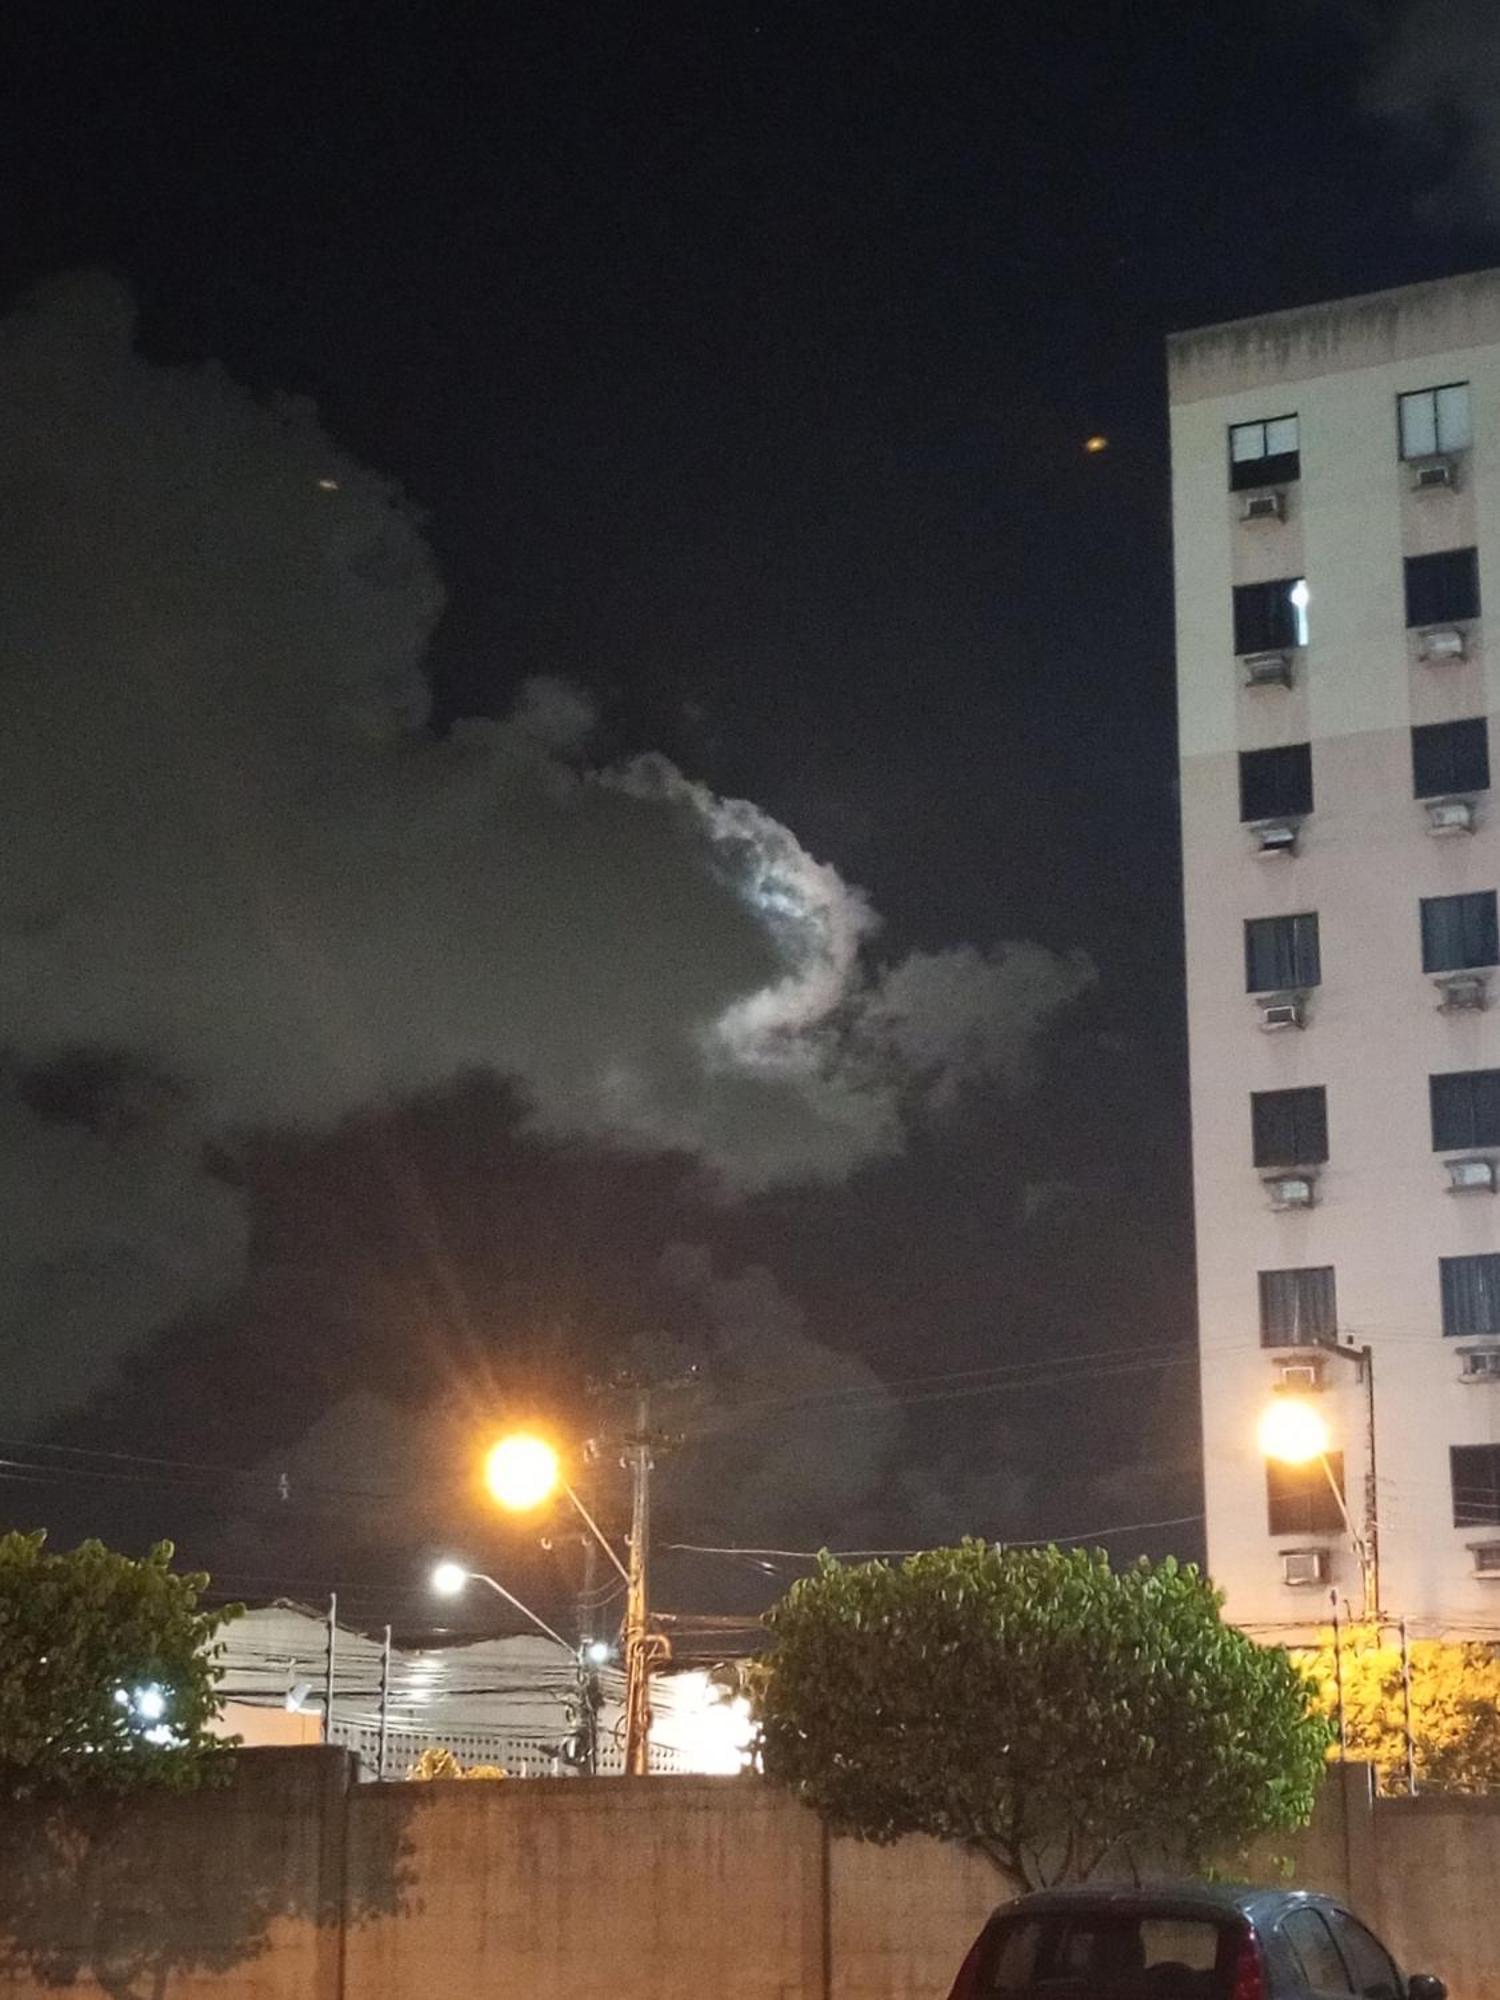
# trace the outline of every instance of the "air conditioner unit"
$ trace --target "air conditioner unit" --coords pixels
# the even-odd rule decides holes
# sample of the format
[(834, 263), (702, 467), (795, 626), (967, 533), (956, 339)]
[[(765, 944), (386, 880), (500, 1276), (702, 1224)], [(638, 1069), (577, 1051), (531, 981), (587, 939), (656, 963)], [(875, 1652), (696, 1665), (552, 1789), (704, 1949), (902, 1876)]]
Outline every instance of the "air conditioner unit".
[(1322, 1548), (1313, 1547), (1281, 1550), (1282, 1582), (1290, 1587), (1305, 1587), (1326, 1582), (1328, 1578), (1328, 1552)]
[(1271, 1032), (1289, 1028), (1302, 1028), (1306, 1025), (1304, 996), (1299, 993), (1278, 993), (1260, 996), (1257, 1001), (1261, 1017), (1260, 1025), (1263, 1031)]
[(1495, 1160), (1486, 1158), (1466, 1158), (1446, 1161), (1449, 1178), (1449, 1190), (1458, 1192), (1477, 1191), (1496, 1192), (1497, 1176)]
[(1292, 1171), (1267, 1177), (1264, 1183), (1270, 1198), (1270, 1206), (1275, 1211), (1284, 1211), (1301, 1208), (1309, 1208), (1314, 1205), (1315, 1179), (1309, 1172)]
[(1500, 1541), (1469, 1544), (1474, 1561), (1473, 1574), (1482, 1577), (1500, 1577)]
[(1256, 856), (1260, 859), (1290, 858), (1296, 853), (1299, 829), (1298, 822), (1291, 820), (1277, 820), (1253, 824), (1250, 830), (1256, 845)]
[(1475, 812), (1473, 803), (1465, 799), (1430, 800), (1426, 807), (1430, 833), (1436, 837), (1445, 837), (1474, 832)]
[(1267, 652), (1243, 656), (1244, 684), (1250, 688), (1276, 686), (1290, 689), (1293, 683), (1293, 669), (1291, 657), (1284, 653)]
[(1285, 517), (1285, 496), (1280, 490), (1265, 490), (1247, 493), (1243, 498), (1240, 515), (1241, 521), (1248, 523), (1270, 521), (1282, 521)]
[(1322, 1365), (1316, 1361), (1288, 1361), (1276, 1364), (1275, 1381), (1278, 1389), (1296, 1392), (1307, 1392), (1319, 1390), (1322, 1386)]
[(1500, 1347), (1466, 1349), (1461, 1351), (1461, 1379), (1466, 1382), (1477, 1383), (1500, 1381)]
[(1414, 462), (1412, 470), (1412, 491), (1420, 493), (1454, 490), (1458, 484), (1458, 467), (1450, 458), (1436, 457)]
[(1466, 636), (1463, 630), (1455, 627), (1444, 627), (1420, 632), (1418, 641), (1420, 656), (1426, 662), (1442, 662), (1463, 659), (1466, 652)]
[(1440, 996), (1437, 1010), (1447, 1012), (1484, 1010), (1487, 1006), (1487, 979), (1484, 973), (1464, 971), (1442, 975), (1435, 980), (1434, 984)]

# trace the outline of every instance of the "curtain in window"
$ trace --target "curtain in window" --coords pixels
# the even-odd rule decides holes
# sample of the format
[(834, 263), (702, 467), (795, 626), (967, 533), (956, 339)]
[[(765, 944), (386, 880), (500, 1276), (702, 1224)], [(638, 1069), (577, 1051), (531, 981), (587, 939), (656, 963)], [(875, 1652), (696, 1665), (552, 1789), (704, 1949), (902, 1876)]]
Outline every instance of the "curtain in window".
[(1478, 1254), (1440, 1259), (1440, 1273), (1443, 1331), (1447, 1337), (1500, 1333), (1500, 1253)]

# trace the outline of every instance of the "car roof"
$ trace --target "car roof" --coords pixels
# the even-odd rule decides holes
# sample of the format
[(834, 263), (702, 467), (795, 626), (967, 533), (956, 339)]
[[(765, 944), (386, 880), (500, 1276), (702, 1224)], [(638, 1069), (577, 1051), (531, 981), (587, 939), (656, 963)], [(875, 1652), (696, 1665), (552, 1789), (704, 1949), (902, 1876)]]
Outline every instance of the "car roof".
[(1073, 1884), (1032, 1892), (1000, 1907), (996, 1915), (1064, 1913), (1094, 1909), (1102, 1913), (1178, 1914), (1211, 1917), (1239, 1916), (1258, 1923), (1272, 1922), (1293, 1908), (1308, 1904), (1337, 1907), (1327, 1897), (1304, 1890), (1188, 1879), (1134, 1884), (1111, 1883)]

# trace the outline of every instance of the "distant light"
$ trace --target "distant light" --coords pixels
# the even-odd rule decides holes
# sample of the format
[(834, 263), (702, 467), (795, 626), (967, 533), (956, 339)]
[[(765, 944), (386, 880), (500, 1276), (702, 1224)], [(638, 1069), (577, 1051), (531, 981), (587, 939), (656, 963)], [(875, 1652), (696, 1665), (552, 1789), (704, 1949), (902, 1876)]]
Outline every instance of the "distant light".
[(134, 1698), (135, 1713), (143, 1720), (152, 1723), (159, 1723), (165, 1714), (167, 1705), (165, 1694), (159, 1686), (153, 1684), (136, 1690)]
[(117, 1705), (128, 1709), (131, 1704), (131, 1696), (125, 1688), (121, 1687), (115, 1689), (113, 1698)]
[(455, 1597), (463, 1593), (469, 1579), (469, 1572), (458, 1563), (450, 1560), (437, 1563), (431, 1574), (430, 1582), (434, 1591), (445, 1597)]
[(1083, 450), (1090, 455), (1097, 455), (1107, 450), (1109, 446), (1109, 438), (1102, 434), (1092, 434), (1084, 441)]
[(586, 1647), (586, 1656), (590, 1663), (599, 1666), (606, 1664), (612, 1656), (612, 1648), (609, 1643), (601, 1640), (595, 1640)]
[(1304, 648), (1309, 642), (1309, 632), (1307, 612), (1310, 601), (1310, 592), (1306, 579), (1298, 579), (1288, 595), (1296, 615), (1296, 644)]
[(317, 480), (317, 485), (320, 490), (327, 492), (334, 492), (339, 490), (339, 482), (329, 477), (322, 477)]
[(1305, 1464), (1325, 1454), (1329, 1441), (1328, 1427), (1322, 1415), (1310, 1402), (1294, 1397), (1278, 1395), (1265, 1410), (1258, 1428), (1258, 1443), (1263, 1456), (1291, 1465)]
[(556, 1490), (561, 1478), (560, 1460), (554, 1448), (542, 1438), (527, 1434), (515, 1434), (499, 1441), (491, 1450), (485, 1462), (484, 1477), (489, 1492), (500, 1505), (511, 1511), (526, 1512), (538, 1507)]

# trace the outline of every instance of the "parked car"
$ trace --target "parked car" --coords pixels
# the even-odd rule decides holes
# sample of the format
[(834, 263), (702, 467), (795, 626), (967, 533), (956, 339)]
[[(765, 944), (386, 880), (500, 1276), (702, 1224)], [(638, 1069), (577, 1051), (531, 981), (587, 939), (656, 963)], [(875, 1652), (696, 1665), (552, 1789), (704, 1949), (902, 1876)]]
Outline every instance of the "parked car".
[(965, 1960), (949, 2000), (1356, 2000), (1447, 2000), (1443, 1980), (1429, 1974), (1403, 1976), (1392, 1955), (1363, 1923), (1332, 1899), (1313, 1893), (1192, 1882), (1138, 1888), (1074, 1886), (1027, 1895), (997, 1910)]

